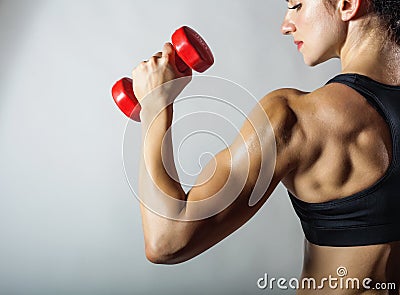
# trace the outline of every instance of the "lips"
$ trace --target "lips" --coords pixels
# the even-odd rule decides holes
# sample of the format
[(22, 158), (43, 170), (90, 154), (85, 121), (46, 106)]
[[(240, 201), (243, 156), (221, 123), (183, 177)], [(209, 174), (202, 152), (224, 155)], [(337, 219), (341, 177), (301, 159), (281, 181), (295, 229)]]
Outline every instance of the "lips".
[(302, 41), (301, 41), (294, 41), (294, 42), (298, 48), (299, 51), (301, 47), (302, 47), (303, 43)]

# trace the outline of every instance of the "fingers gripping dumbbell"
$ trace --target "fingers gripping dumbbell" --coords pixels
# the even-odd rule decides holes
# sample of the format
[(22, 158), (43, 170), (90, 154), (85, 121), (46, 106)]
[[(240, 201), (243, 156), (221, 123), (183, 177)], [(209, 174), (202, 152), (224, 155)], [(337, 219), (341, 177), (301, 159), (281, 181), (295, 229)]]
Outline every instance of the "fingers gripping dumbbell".
[[(189, 67), (198, 72), (203, 72), (209, 68), (215, 62), (211, 51), (202, 37), (192, 29), (186, 26), (183, 26), (175, 31), (172, 35), (171, 42), (176, 52), (175, 64), (179, 71), (184, 72)], [(132, 79), (125, 77), (115, 83), (112, 89), (112, 96), (117, 105), (125, 115), (134, 120), (139, 122), (140, 118), (139, 114), (141, 109), (140, 105), (134, 94), (133, 90)]]

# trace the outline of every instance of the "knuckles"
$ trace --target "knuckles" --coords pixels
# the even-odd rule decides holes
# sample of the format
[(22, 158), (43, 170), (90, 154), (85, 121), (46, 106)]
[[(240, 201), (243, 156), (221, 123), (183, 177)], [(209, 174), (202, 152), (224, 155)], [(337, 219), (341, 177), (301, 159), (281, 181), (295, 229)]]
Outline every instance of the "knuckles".
[(151, 56), (148, 61), (143, 61), (131, 72), (139, 71), (137, 70), (146, 72), (159, 70), (168, 67), (169, 61), (169, 57), (164, 56), (160, 57), (156, 56)]
[(164, 44), (162, 52), (165, 54), (163, 55), (167, 55), (166, 56), (170, 54), (174, 51), (174, 49), (173, 45), (169, 42), (168, 42)]
[(148, 62), (150, 62), (150, 64), (157, 64), (159, 58), (155, 56), (152, 56), (149, 60)]
[(146, 69), (147, 65), (147, 61), (143, 61), (137, 66), (138, 67), (133, 70), (135, 71), (139, 69), (142, 70)]
[(136, 71), (142, 71), (147, 73), (149, 72), (153, 72), (160, 69), (165, 70), (170, 66), (169, 64), (171, 60), (171, 56), (175, 49), (171, 43), (167, 42), (168, 43), (165, 43), (161, 52), (158, 52), (147, 60), (148, 61), (143, 61), (131, 72), (133, 73)]
[[(176, 68), (176, 66), (172, 64), (174, 61), (175, 50), (171, 43), (165, 43), (162, 52), (157, 52), (146, 61), (143, 61), (136, 66), (132, 71), (133, 89), (139, 101), (148, 93), (152, 91), (159, 86), (167, 82), (183, 76)], [(168, 90), (172, 93), (177, 91)], [(166, 87), (166, 89), (170, 89), (172, 87)], [(182, 87), (178, 86), (176, 87), (180, 89)]]

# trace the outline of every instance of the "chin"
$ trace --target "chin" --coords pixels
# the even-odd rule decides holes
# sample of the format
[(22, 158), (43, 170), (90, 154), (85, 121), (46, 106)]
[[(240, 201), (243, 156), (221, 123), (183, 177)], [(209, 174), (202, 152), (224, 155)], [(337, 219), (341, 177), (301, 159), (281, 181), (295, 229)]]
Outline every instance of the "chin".
[(312, 58), (304, 56), (304, 63), (308, 66), (313, 67), (323, 63), (328, 60), (332, 58), (330, 57), (324, 57), (322, 56), (318, 58)]
[(307, 66), (312, 67), (313, 67), (319, 64), (319, 62), (312, 60), (310, 60), (304, 57), (304, 62)]
[(311, 62), (304, 59), (305, 64), (310, 67), (313, 67), (319, 64), (320, 63), (315, 62)]

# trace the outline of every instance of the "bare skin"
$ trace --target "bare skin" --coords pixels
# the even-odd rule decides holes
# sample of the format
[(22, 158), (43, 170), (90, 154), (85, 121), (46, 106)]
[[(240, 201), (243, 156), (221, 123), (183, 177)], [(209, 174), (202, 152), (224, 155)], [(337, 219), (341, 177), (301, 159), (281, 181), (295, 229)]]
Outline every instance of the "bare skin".
[[(370, 186), (382, 177), (390, 164), (392, 144), (389, 129), (382, 117), (366, 101), (359, 93), (344, 85), (335, 83), (324, 86), (310, 93), (292, 89), (279, 89), (260, 99), (259, 109), (253, 111), (243, 125), (237, 138), (230, 147), (218, 153), (199, 175), (197, 184), (186, 195), (177, 179), (171, 146), (171, 136), (168, 132), (173, 117), (173, 106), (171, 102), (190, 79), (181, 83), (177, 89), (166, 88), (149, 98), (144, 96), (164, 83), (179, 77), (190, 77), (191, 72), (180, 73), (174, 65), (174, 50), (168, 42), (164, 48), (147, 62), (143, 63), (133, 71), (134, 90), (142, 106), (141, 118), (143, 134), (142, 141), (143, 158), (140, 167), (139, 194), (142, 200), (157, 200), (157, 205), (166, 215), (173, 216), (175, 220), (163, 217), (141, 204), (146, 256), (153, 263), (173, 264), (186, 261), (210, 248), (247, 222), (263, 205), (280, 182), (298, 198), (306, 202), (317, 203), (345, 197)], [(336, 8), (330, 12), (320, 0), (289, 0), (289, 7), (301, 3), (300, 9), (289, 9), (282, 26), (282, 32), (304, 43), (300, 50), (306, 63), (312, 66), (333, 58), (340, 58), (343, 73), (359, 73), (386, 84), (400, 86), (400, 65), (399, 48), (391, 44), (383, 44), (382, 31), (365, 30), (365, 0), (338, 0)], [(345, 266), (351, 278), (370, 278), (375, 282), (397, 282), (397, 291), (400, 283), (400, 242), (358, 247), (335, 247), (317, 246), (305, 240), (302, 277), (319, 279), (335, 274), (338, 266)], [(192, 201), (205, 200), (215, 195), (219, 198), (224, 198), (236, 190), (237, 179), (242, 179), (242, 169), (247, 166), (249, 173), (244, 179), (235, 201), (224, 210), (205, 219), (188, 222), (197, 209)], [(263, 149), (276, 143), (276, 163), (272, 179), (261, 200), (254, 206), (249, 206), (248, 202), (263, 162), (271, 159), (263, 156)], [(318, 291), (298, 290), (298, 294), (400, 294), (396, 292), (370, 290), (334, 290), (326, 288)], [(262, 118), (266, 114), (274, 132), (268, 130)], [(165, 194), (173, 199), (183, 201), (179, 204), (164, 199)]]
[[(293, 98), (293, 107), (304, 121), (304, 129), (311, 133), (308, 137), (316, 140), (306, 147), (314, 147), (315, 151), (310, 151), (309, 157), (292, 172), (282, 179), (282, 183), (296, 196), (301, 200), (312, 203), (318, 203), (348, 196), (370, 186), (382, 177), (390, 164), (392, 147), (389, 128), (382, 118), (365, 100), (360, 94), (344, 85), (333, 83), (304, 96), (315, 98), (310, 100), (302, 99), (301, 106), (297, 107), (297, 98)], [(396, 282), (396, 290), (363, 290), (363, 294), (399, 294), (400, 278), (400, 241), (386, 244), (356, 247), (329, 247), (315, 245), (305, 240), (302, 278), (306, 277), (318, 279), (336, 274), (336, 269), (340, 266), (346, 266), (350, 278), (373, 278), (372, 287), (375, 282)], [(340, 57), (342, 65), (342, 73), (360, 73), (384, 84), (400, 86), (400, 67), (399, 48), (390, 44), (385, 44), (381, 34), (360, 34), (364, 24), (361, 19), (364, 13), (361, 1), (348, 1), (348, 3), (339, 3), (337, 7), (345, 8), (340, 15), (342, 20), (350, 20), (346, 28), (345, 41), (328, 53), (330, 57)], [(291, 15), (289, 11), (282, 26), (283, 33), (297, 37), (297, 21), (304, 21), (300, 15)], [(361, 294), (360, 290), (327, 290), (321, 291), (299, 290), (298, 294)], [(317, 115), (313, 117), (311, 125), (303, 108), (313, 110)], [(313, 126), (325, 126), (328, 128), (313, 128)], [(304, 58), (307, 63), (307, 52), (304, 52)], [(304, 32), (299, 30), (299, 35)], [(306, 51), (305, 47), (300, 50)]]
[[(361, 95), (346, 86), (339, 84), (331, 84), (311, 93), (299, 96), (295, 93), (288, 98), (292, 103), (291, 108), (298, 111), (298, 124), (303, 126), (305, 137), (309, 139), (305, 145), (314, 149), (303, 149), (302, 154), (303, 159), (294, 170), (282, 179), (283, 184), (296, 196), (305, 202), (318, 203), (348, 196), (370, 186), (383, 176), (391, 160), (391, 141), (388, 127), (380, 116), (365, 100)], [(331, 275), (336, 277), (336, 271), (338, 267), (345, 266), (348, 272), (348, 277), (359, 278), (360, 282), (365, 278), (370, 278), (377, 282), (393, 282), (400, 283), (400, 242), (386, 244), (356, 247), (331, 247), (315, 245), (305, 240), (302, 278), (315, 278), (317, 282)], [(317, 294), (360, 294), (360, 290), (344, 290), (325, 290), (313, 291)], [(299, 290), (298, 294), (315, 294), (308, 290)], [(380, 293), (375, 290), (362, 294), (390, 294), (385, 292)], [(346, 104), (346, 113), (341, 109)], [(336, 118), (333, 123), (332, 117)], [(320, 90), (323, 94), (319, 95)]]

